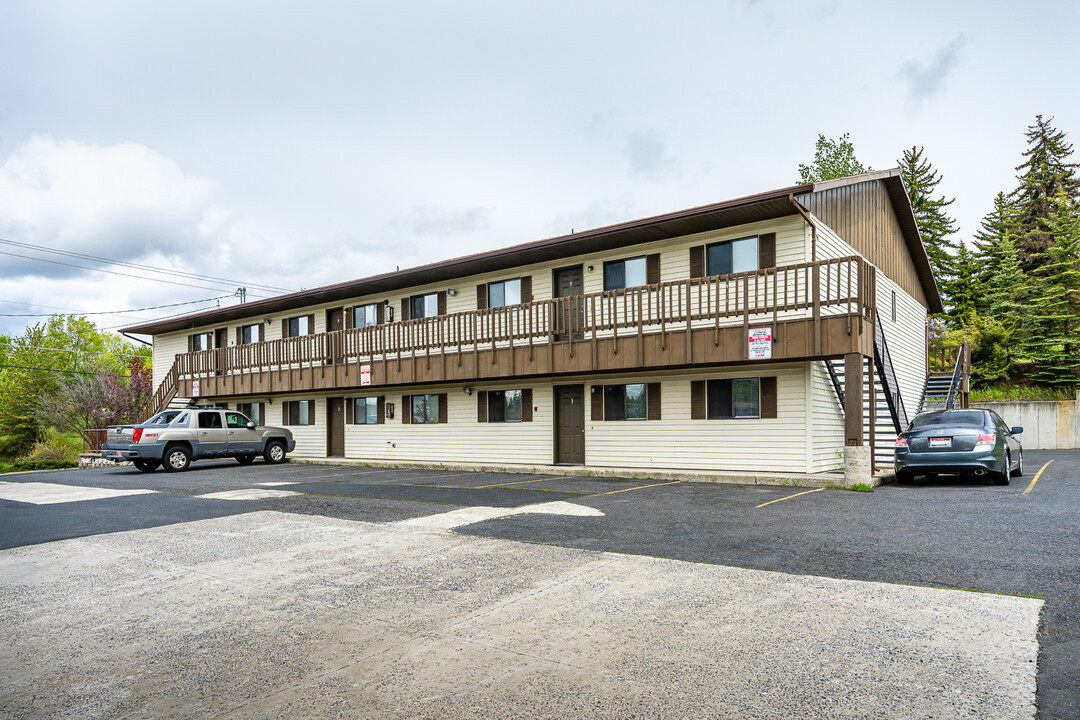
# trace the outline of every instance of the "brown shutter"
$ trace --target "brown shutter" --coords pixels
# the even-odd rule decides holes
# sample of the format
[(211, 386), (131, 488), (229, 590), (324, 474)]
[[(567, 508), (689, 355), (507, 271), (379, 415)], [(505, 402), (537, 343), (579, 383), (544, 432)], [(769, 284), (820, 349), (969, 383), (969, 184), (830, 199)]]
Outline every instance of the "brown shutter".
[(345, 405), (345, 420), (346, 424), (354, 424), (354, 418), (355, 398), (344, 398), (343, 401)]
[(237, 326), (236, 331), (236, 345), (239, 346), (242, 344), (242, 326)]
[(384, 424), (385, 420), (385, 396), (378, 396), (377, 401), (377, 424)]
[(764, 268), (771, 268), (776, 266), (776, 233), (766, 233), (758, 236), (759, 256), (759, 269)]
[(289, 401), (283, 401), (281, 404), (283, 413), (282, 419), (282, 423), (285, 427), (289, 425)]
[(593, 385), (591, 389), (591, 419), (594, 421), (602, 421), (604, 408), (603, 397), (603, 385)]
[(647, 383), (647, 420), (661, 420), (661, 383)]
[(524, 276), (520, 278), (521, 299), (522, 303), (528, 303), (532, 301), (532, 276)]
[(706, 381), (701, 380), (691, 382), (691, 419), (706, 419)]
[(309, 406), (308, 417), (308, 425), (315, 425), (315, 408), (316, 404), (314, 400), (310, 400), (305, 402), (307, 402)]
[(705, 277), (705, 246), (694, 246), (689, 249), (689, 274), (690, 278), (696, 278)]
[(188, 336), (188, 351), (189, 353), (194, 351), (194, 335), (192, 334)]
[(646, 256), (646, 284), (651, 285), (657, 285), (660, 281), (660, 254), (650, 254)]
[(406, 321), (410, 319), (410, 305), (411, 299), (407, 297), (402, 299), (401, 304), (401, 321)]
[(488, 309), (488, 285), (484, 283), (477, 285), (477, 310)]
[(477, 394), (477, 423), (488, 423), (487, 402), (488, 391), (479, 391)]
[(385, 322), (385, 311), (386, 307), (385, 304), (380, 302), (375, 306), (377, 307), (376, 314), (376, 323), (381, 324)]
[(437, 311), (438, 315), (445, 315), (447, 312), (447, 295), (446, 291), (439, 291), (437, 295)]
[(265, 403), (259, 402), (261, 403), (257, 403), (260, 423), (264, 423), (269, 422), (265, 414)]
[(437, 394), (439, 407), (438, 410), (438, 422), (443, 424), (447, 423), (447, 393)]
[(411, 395), (403, 395), (402, 398), (401, 416), (403, 424), (411, 424)]
[(308, 314), (308, 334), (315, 334), (315, 314)]
[(769, 377), (761, 377), (759, 380), (760, 404), (760, 418), (777, 418), (777, 379), (774, 375)]
[(532, 389), (522, 389), (522, 422), (531, 422), (533, 418), (533, 396)]
[(289, 325), (288, 318), (283, 318), (282, 321), (281, 333), (281, 337), (284, 338), (288, 337), (288, 333)]

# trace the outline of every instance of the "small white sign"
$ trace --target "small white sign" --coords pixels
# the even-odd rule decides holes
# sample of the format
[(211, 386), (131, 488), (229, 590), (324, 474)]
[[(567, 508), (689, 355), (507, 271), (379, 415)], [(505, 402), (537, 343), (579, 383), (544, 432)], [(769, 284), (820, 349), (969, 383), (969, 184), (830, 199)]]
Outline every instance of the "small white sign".
[(361, 365), (360, 372), (361, 386), (371, 386), (371, 369), (370, 365)]
[(748, 341), (749, 345), (749, 359), (754, 360), (772, 359), (772, 328), (751, 328), (749, 331)]
[(192, 397), (200, 397), (200, 380), (192, 380)]

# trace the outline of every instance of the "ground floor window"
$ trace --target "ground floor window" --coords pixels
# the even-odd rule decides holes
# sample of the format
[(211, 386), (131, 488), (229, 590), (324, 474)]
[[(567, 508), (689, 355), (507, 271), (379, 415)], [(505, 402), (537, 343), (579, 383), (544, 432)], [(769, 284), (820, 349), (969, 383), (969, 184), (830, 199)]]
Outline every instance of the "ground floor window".
[(286, 425), (313, 425), (315, 417), (314, 404), (314, 400), (301, 400), (299, 401), (286, 401), (283, 405), (283, 417)]
[(378, 397), (367, 397), (353, 399), (353, 424), (377, 424), (380, 419)]
[(419, 395), (403, 396), (403, 407), (402, 422), (408, 424), (434, 424), (447, 422), (447, 394), (423, 394)]
[(238, 403), (237, 410), (245, 415), (257, 425), (264, 424), (264, 403)]
[(773, 376), (735, 378), (715, 379), (691, 382), (691, 418), (698, 419), (777, 418), (777, 378)]
[(488, 422), (521, 422), (523, 418), (522, 390), (488, 391)]
[(631, 383), (614, 385), (592, 385), (592, 420), (618, 421), (631, 420), (661, 420), (660, 403), (660, 383)]

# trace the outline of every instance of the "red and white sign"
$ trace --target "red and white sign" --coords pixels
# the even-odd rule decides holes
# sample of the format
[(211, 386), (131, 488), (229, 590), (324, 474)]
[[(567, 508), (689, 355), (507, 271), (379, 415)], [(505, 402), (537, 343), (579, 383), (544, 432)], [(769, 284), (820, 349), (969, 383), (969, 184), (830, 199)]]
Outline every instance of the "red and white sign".
[(192, 380), (192, 397), (200, 397), (200, 380)]
[(362, 365), (360, 368), (360, 372), (361, 386), (371, 386), (371, 365)]
[(772, 328), (751, 328), (749, 331), (748, 341), (749, 345), (749, 360), (758, 360), (771, 359), (772, 355)]

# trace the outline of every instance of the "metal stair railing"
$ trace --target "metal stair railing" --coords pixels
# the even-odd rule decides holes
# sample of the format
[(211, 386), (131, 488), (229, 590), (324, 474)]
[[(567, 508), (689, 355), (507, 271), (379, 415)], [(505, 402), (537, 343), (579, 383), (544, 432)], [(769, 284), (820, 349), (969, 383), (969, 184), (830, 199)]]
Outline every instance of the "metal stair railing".
[(880, 319), (875, 310), (875, 340), (874, 347), (875, 361), (887, 404), (889, 408), (895, 430), (899, 434), (908, 424), (908, 419), (898, 385), (893, 365)]

